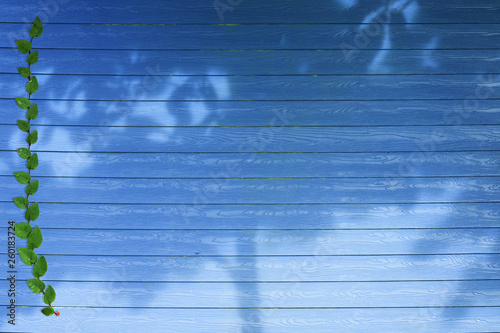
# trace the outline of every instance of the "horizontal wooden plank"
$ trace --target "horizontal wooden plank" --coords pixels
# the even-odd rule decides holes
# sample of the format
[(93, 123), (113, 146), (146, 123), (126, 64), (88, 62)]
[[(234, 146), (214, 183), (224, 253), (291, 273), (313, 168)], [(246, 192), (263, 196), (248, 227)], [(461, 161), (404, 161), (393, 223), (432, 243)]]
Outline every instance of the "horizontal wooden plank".
[(289, 23), (360, 23), (371, 17), (376, 22), (426, 23), (430, 22), (447, 23), (498, 23), (500, 10), (494, 1), (488, 0), (469, 1), (465, 0), (456, 0), (451, 3), (438, 3), (434, 1), (392, 1), (390, 8), (390, 17), (381, 14), (377, 20), (377, 14), (386, 8), (384, 4), (378, 2), (317, 0), (309, 3), (288, 0), (275, 3), (263, 0), (245, 1), (203, 1), (188, 3), (178, 0), (163, 2), (148, 0), (137, 2), (129, 2), (126, 7), (120, 0), (108, 0), (105, 5), (97, 0), (88, 0), (83, 3), (61, 0), (41, 6), (34, 2), (20, 2), (13, 0), (4, 0), (0, 7), (0, 22), (32, 21), (26, 14), (39, 15), (44, 22), (121, 23)]
[[(500, 152), (493, 151), (461, 152), (423, 152), (351, 153), (293, 153), (289, 154), (221, 153), (191, 153), (187, 154), (167, 153), (98, 153), (42, 152), (38, 153), (41, 163), (33, 173), (34, 177), (140, 177), (175, 178), (251, 178), (330, 177), (376, 177), (399, 176), (424, 177), (475, 176), (500, 176)], [(22, 169), (25, 165), (25, 160), (20, 159), (16, 151), (0, 151), (0, 176), (12, 175), (13, 171)]]
[[(45, 281), (57, 290), (57, 307), (85, 307), (176, 308), (180, 307), (195, 308), (257, 308), (299, 308), (378, 307), (382, 308), (395, 307), (434, 307), (499, 306), (500, 287), (498, 280), (490, 281), (442, 281), (420, 282), (367, 282), (307, 283), (173, 283), (83, 282), (67, 282)], [(28, 306), (37, 304), (40, 296), (34, 294), (28, 289), (25, 281), (17, 280), (16, 300), (17, 306)], [(4, 290), (9, 290), (10, 281), (2, 280), (0, 286)], [(0, 304), (6, 304), (9, 300), (6, 295), (1, 295)], [(107, 300), (105, 305), (100, 303), (101, 298)]]
[[(219, 230), (94, 230), (50, 229), (43, 232), (44, 238), (43, 253), (73, 255), (81, 254), (92, 255), (130, 255), (187, 256), (191, 255), (212, 256), (218, 255), (227, 256), (239, 255), (248, 256), (266, 256), (275, 255), (279, 256), (328, 255), (387, 255), (497, 253), (500, 243), (499, 229), (473, 229), (385, 230)], [(7, 242), (7, 232), (0, 239)]]
[[(404, 331), (423, 332), (427, 331), (440, 332), (494, 332), (500, 324), (499, 318), (500, 310), (496, 307), (465, 307), (444, 309), (439, 308), (334, 309), (319, 310), (273, 309), (180, 309), (75, 308), (62, 308), (60, 317), (55, 320), (41, 320), (37, 325), (37, 330), (51, 331), (64, 329), (75, 333), (86, 332), (112, 331), (116, 330), (125, 333), (132, 333), (140, 331), (161, 332), (167, 327), (169, 332), (176, 333), (192, 332), (197, 333), (204, 333), (208, 331), (227, 332), (279, 332), (302, 333), (306, 330), (313, 330), (318, 333), (328, 333), (338, 330), (344, 332), (377, 331), (391, 333), (398, 333)], [(17, 308), (16, 326), (9, 328), (9, 332), (29, 332), (33, 325), (32, 317), (40, 316), (41, 307)]]
[[(52, 99), (93, 100), (190, 101), (249, 100), (366, 100), (457, 99), (459, 105), (466, 99), (472, 99), (475, 104), (479, 100), (474, 94), (479, 90), (484, 99), (497, 98), (496, 81), (480, 81), (477, 75), (406, 75), (320, 76), (183, 76), (168, 77), (158, 86), (143, 86), (145, 76), (102, 76), (40, 75), (37, 76), (41, 89), (33, 96), (34, 100)], [(2, 74), (0, 98), (16, 98), (25, 88), (25, 81), (17, 74)]]
[[(323, 49), (346, 50), (357, 49), (420, 49), (424, 50), (443, 49), (498, 49), (500, 38), (497, 24), (469, 24), (466, 29), (462, 24), (408, 25), (398, 24), (390, 26), (387, 33), (384, 26), (372, 25), (365, 31), (358, 26), (349, 24), (343, 25), (316, 24), (310, 25), (103, 25), (72, 25), (48, 24), (44, 30), (44, 37), (34, 42), (34, 48), (80, 49), (179, 50), (221, 49), (231, 50), (304, 49), (314, 50)], [(3, 23), (0, 27), (4, 33), (0, 37), (0, 47), (15, 47), (15, 40), (20, 38), (23, 25)], [(137, 52), (133, 58), (123, 58), (122, 61), (133, 61), (139, 57)]]
[[(302, 50), (284, 51), (171, 51), (143, 50), (56, 50), (41, 50), (39, 62), (33, 68), (35, 74), (68, 74), (157, 75), (147, 80), (150, 85), (154, 85), (166, 79), (158, 75), (209, 75), (213, 74), (226, 75), (280, 75), (375, 74), (456, 74), (482, 72), (487, 73), (497, 73), (500, 63), (497, 50), (425, 50), (421, 51), (409, 50), (391, 50), (385, 54), (388, 60), (382, 63), (374, 61), (382, 52), (371, 50), (362, 50), (352, 56), (349, 62), (345, 61), (345, 51), (306, 51)], [(4, 62), (6, 72), (17, 73), (17, 67), (25, 65), (25, 57), (21, 57), (17, 50), (0, 49), (0, 56)]]
[[(320, 229), (374, 229), (395, 228), (399, 229), (412, 228), (500, 228), (500, 203), (423, 204), (402, 204), (342, 205), (303, 205), (299, 206), (281, 205), (199, 205), (193, 206), (171, 205), (117, 205), (95, 204), (59, 204), (43, 203), (41, 216), (35, 223), (43, 228), (72, 229), (135, 229), (150, 230), (173, 229), (208, 229), (212, 230), (229, 229), (237, 230), (246, 229)], [(0, 214), (18, 222), (24, 220), (24, 212), (16, 207), (12, 202), (0, 202)], [(7, 222), (0, 227), (7, 228)]]
[[(49, 268), (43, 280), (54, 281), (125, 281), (202, 282), (255, 281), (267, 282), (328, 281), (358, 282), (367, 281), (396, 281), (486, 279), (498, 279), (500, 269), (498, 265), (500, 254), (438, 255), (347, 256), (265, 257), (200, 257), (122, 256), (108, 256), (102, 253), (96, 257), (80, 254), (75, 256), (55, 255), (46, 255), (46, 252), (38, 251), (46, 256)], [(32, 276), (32, 269), (17, 260), (16, 267), (19, 277)], [(0, 264), (2, 270), (7, 271), (7, 260), (2, 260)], [(43, 250), (48, 245), (48, 241), (42, 245)]]
[[(414, 152), (441, 151), (462, 151), (497, 150), (500, 140), (500, 125), (482, 126), (431, 126), (403, 127), (399, 126), (379, 127), (258, 127), (251, 128), (243, 127), (229, 128), (225, 127), (207, 128), (185, 127), (121, 127), (37, 127), (39, 141), (36, 145), (37, 151), (100, 152), (152, 152), (157, 153), (180, 152), (236, 152), (240, 153), (271, 152), (387, 152), (409, 151)], [(12, 150), (26, 146), (25, 137), (16, 125), (0, 125), (0, 145)]]
[[(500, 124), (500, 108), (497, 100), (486, 100), (475, 97), (474, 91), (463, 100), (435, 100), (431, 101), (421, 100), (335, 101), (224, 101), (172, 102), (168, 101), (156, 102), (86, 101), (64, 100), (36, 100), (40, 110), (39, 117), (32, 123), (46, 125), (139, 126), (310, 126), (366, 126), (389, 125), (455, 125)], [(16, 122), (17, 108), (12, 99), (0, 99), (0, 119), (3, 124)], [(66, 95), (61, 97), (75, 98), (79, 96)], [(480, 90), (481, 95), (486, 91)]]
[[(304, 204), (341, 203), (346, 204), (369, 203), (443, 203), (466, 202), (497, 202), (500, 190), (500, 177), (475, 177), (431, 178), (386, 178), (290, 179), (149, 179), (65, 178), (47, 178), (42, 180), (40, 188), (36, 195), (36, 200), (42, 202), (97, 203), (188, 204)], [(0, 201), (10, 201), (13, 193), (23, 193), (25, 186), (20, 184), (11, 176), (1, 176), (0, 183), (4, 190), (0, 195)]]

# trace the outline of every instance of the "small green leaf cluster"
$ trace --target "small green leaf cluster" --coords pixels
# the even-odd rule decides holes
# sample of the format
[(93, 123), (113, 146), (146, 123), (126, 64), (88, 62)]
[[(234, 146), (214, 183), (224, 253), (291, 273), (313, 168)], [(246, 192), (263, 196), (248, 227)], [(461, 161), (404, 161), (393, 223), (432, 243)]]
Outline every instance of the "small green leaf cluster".
[(39, 216), (39, 206), (38, 202), (30, 203), (30, 196), (34, 195), (38, 190), (40, 181), (31, 179), (31, 171), (36, 169), (39, 162), (37, 153), (32, 153), (31, 146), (38, 141), (38, 135), (37, 131), (31, 128), (31, 120), (37, 119), (38, 113), (38, 104), (31, 104), (31, 95), (38, 91), (39, 85), (36, 76), (32, 75), (31, 69), (31, 65), (36, 64), (39, 56), (37, 51), (32, 51), (32, 42), (34, 37), (40, 37), (43, 31), (43, 25), (37, 16), (30, 30), (31, 40), (20, 40), (16, 41), (17, 49), (24, 54), (28, 54), (27, 61), (27, 67), (18, 67), (19, 75), (29, 80), (26, 85), (26, 91), (29, 97), (16, 97), (15, 101), (18, 107), (26, 111), (26, 120), (18, 120), (17, 123), (20, 130), (26, 133), (26, 141), (28, 147), (18, 148), (17, 152), (20, 157), (26, 161), (26, 165), (27, 171), (21, 171), (13, 173), (16, 179), (20, 184), (26, 185), (25, 192), (25, 196), (20, 196), (13, 199), (13, 201), (18, 208), (25, 210), (25, 215), (26, 222), (21, 222), (14, 225), (13, 229), (17, 236), (22, 239), (27, 239), (27, 247), (18, 247), (18, 252), (21, 259), (27, 266), (33, 266), (32, 270), (34, 278), (27, 280), (28, 286), (34, 294), (38, 294), (42, 293), (44, 296), (44, 301), (48, 306), (43, 309), (42, 313), (47, 316), (54, 314), (59, 315), (59, 312), (54, 310), (51, 303), (55, 301), (56, 295), (55, 291), (51, 285), (46, 287), (44, 282), (40, 278), (46, 274), (47, 270), (47, 262), (44, 256), (39, 257), (35, 251), (42, 245), (43, 238), (41, 229), (37, 226), (33, 228), (30, 222), (35, 221)]

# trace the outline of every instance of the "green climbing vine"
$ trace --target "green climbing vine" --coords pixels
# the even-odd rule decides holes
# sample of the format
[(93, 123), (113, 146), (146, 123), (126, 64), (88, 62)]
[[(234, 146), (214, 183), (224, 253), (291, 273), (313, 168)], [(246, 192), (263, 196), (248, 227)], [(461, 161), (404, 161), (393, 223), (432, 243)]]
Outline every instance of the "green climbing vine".
[(30, 30), (30, 40), (16, 40), (17, 49), (24, 54), (28, 54), (27, 59), (27, 67), (19, 67), (18, 70), (20, 75), (28, 80), (26, 87), (26, 91), (29, 97), (18, 97), (14, 99), (19, 108), (26, 110), (26, 120), (18, 120), (17, 123), (20, 130), (26, 133), (27, 148), (21, 148), (17, 149), (18, 154), (21, 158), (26, 160), (27, 171), (14, 172), (14, 175), (18, 182), (26, 186), (25, 191), (25, 196), (20, 196), (12, 199), (18, 208), (25, 210), (25, 216), (26, 222), (21, 222), (14, 225), (13, 229), (17, 236), (22, 239), (27, 239), (27, 247), (19, 247), (18, 252), (21, 259), (27, 266), (33, 266), (33, 274), (34, 278), (27, 280), (27, 284), (33, 293), (38, 294), (42, 293), (44, 302), (49, 306), (42, 309), (42, 313), (47, 316), (54, 314), (60, 315), (59, 311), (55, 311), (51, 304), (55, 301), (56, 295), (54, 288), (50, 285), (46, 287), (44, 282), (40, 278), (44, 276), (47, 270), (47, 262), (44, 256), (38, 257), (34, 250), (41, 246), (43, 239), (41, 229), (37, 226), (33, 227), (30, 222), (35, 221), (39, 216), (39, 205), (37, 201), (30, 205), (30, 196), (35, 194), (38, 190), (40, 181), (32, 179), (31, 172), (37, 168), (39, 162), (37, 153), (32, 153), (31, 146), (37, 142), (38, 138), (38, 131), (31, 128), (31, 120), (37, 119), (38, 113), (38, 104), (31, 104), (31, 96), (38, 91), (39, 85), (36, 76), (32, 75), (31, 70), (31, 65), (37, 63), (39, 56), (38, 51), (33, 51), (32, 46), (33, 38), (40, 37), (43, 31), (43, 24), (37, 16)]

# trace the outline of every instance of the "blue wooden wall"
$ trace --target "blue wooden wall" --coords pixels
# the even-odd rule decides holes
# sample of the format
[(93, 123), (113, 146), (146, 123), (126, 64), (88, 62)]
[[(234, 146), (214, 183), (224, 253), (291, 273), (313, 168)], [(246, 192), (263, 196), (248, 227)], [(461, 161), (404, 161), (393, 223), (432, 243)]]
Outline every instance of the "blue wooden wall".
[[(0, 149), (1, 275), (0, 284), (1, 332), (320, 332), (500, 332), (500, 2), (496, 0), (396, 0), (325, 0), (303, 1), (236, 0), (196, 1), (174, 0), (66, 0), (36, 1), (2, 0), (0, 7)], [(39, 252), (47, 257), (50, 266), (45, 280), (56, 288), (60, 318), (41, 316), (42, 298), (28, 291), (29, 269), (18, 261), (16, 326), (7, 324), (7, 220), (22, 221), (22, 214), (10, 200), (23, 190), (11, 174), (24, 168), (14, 149), (23, 147), (23, 138), (15, 123), (22, 115), (12, 99), (23, 94), (24, 81), (15, 71), (25, 60), (14, 48), (15, 39), (25, 38), (35, 14), (45, 23), (44, 34), (33, 43), (41, 58), (33, 67), (41, 86), (34, 96), (41, 109), (35, 124), (41, 140), (33, 147), (40, 155), (40, 165), (33, 176), (41, 181), (37, 195), (42, 215), (36, 222), (44, 231), (44, 243)]]

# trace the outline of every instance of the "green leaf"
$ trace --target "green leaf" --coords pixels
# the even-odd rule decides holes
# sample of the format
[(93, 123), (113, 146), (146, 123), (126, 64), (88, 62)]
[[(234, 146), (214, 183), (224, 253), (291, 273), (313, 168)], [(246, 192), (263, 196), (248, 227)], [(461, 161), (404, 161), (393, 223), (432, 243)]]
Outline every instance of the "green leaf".
[(45, 291), (44, 296), (44, 303), (49, 304), (55, 301), (56, 297), (56, 293), (52, 286), (50, 284)]
[(37, 89), (38, 91), (39, 85), (36, 76), (33, 76), (28, 82), (26, 87), (26, 91), (29, 93), (36, 93)]
[(41, 21), (38, 16), (37, 16), (30, 30), (30, 37), (40, 37), (43, 31), (43, 26)]
[(36, 294), (40, 294), (45, 288), (45, 284), (42, 280), (38, 279), (29, 279), (28, 278), (27, 283), (32, 292)]
[(22, 239), (27, 239), (30, 234), (32, 230), (32, 228), (30, 224), (25, 222), (21, 222), (14, 225), (13, 229), (17, 236)]
[(22, 77), (27, 78), (31, 76), (31, 72), (29, 68), (25, 67), (18, 67), (18, 69), (19, 73)]
[(27, 121), (23, 120), (18, 120), (17, 123), (20, 130), (24, 132), (28, 132), (30, 129), (30, 125)]
[(25, 197), (17, 197), (13, 199), (14, 202), (18, 208), (23, 209), (27, 208), (29, 204), (29, 200)]
[(50, 307), (46, 307), (40, 311), (42, 312), (42, 313), (47, 316), (50, 316), (54, 314), (54, 308), (49, 306)]
[(37, 278), (44, 276), (47, 270), (47, 262), (44, 256), (40, 256), (36, 262), (33, 268), (33, 275), (36, 279)]
[(29, 173), (25, 172), (16, 172), (14, 173), (15, 177), (19, 183), (24, 184), (24, 185), (29, 183), (31, 179), (31, 177)]
[(27, 245), (28, 243), (28, 248), (39, 248), (41, 245), (43, 241), (42, 233), (40, 228), (37, 225), (31, 232), (30, 236), (29, 234)]
[(34, 144), (36, 143), (38, 139), (38, 135), (37, 130), (35, 130), (29, 134), (26, 140), (28, 144)]
[(36, 50), (29, 55), (27, 59), (27, 63), (31, 65), (35, 64), (38, 60), (39, 57), (38, 50)]
[[(37, 191), (39, 187), (39, 181), (37, 180), (33, 180), (35, 181), (30, 182), (26, 188), (26, 194), (30, 195), (34, 195)], [(31, 219), (29, 220), (33, 220), (35, 219)]]
[(39, 161), (38, 162), (38, 157), (37, 153), (34, 153), (27, 161), (27, 168), (31, 170), (33, 170), (37, 168)]
[(18, 148), (17, 151), (20, 157), (24, 159), (26, 159), (30, 157), (31, 155), (31, 151), (29, 149), (25, 148)]
[(25, 213), (25, 218), (29, 221), (33, 221), (37, 219), (39, 215), (39, 206), (38, 202), (35, 202), (35, 203), (28, 207), (28, 208)]
[(18, 250), (20, 256), (22, 260), (25, 264), (29, 266), (33, 264), (33, 263), (37, 263), (37, 257), (36, 253), (32, 250), (27, 248), (21, 247), (19, 247)]
[(35, 119), (38, 115), (38, 105), (35, 103), (28, 109), (26, 117), (28, 118), (26, 119)]
[(17, 40), (16, 43), (18, 49), (21, 53), (25, 54), (29, 52), (32, 48), (32, 44), (29, 41), (25, 40)]
[(15, 97), (16, 104), (22, 109), (28, 109), (31, 104), (30, 100), (24, 97), (17, 97), (16, 99)]

